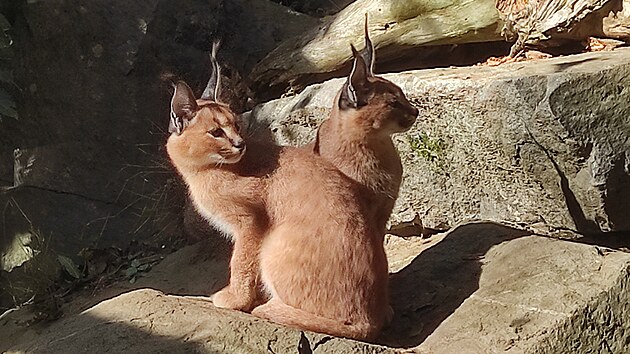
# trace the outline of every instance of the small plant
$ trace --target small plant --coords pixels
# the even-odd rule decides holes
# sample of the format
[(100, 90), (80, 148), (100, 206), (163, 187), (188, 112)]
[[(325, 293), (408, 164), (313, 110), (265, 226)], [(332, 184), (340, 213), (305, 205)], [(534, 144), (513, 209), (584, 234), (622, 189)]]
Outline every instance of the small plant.
[(407, 135), (407, 140), (413, 153), (418, 157), (430, 162), (440, 163), (443, 159), (446, 147), (443, 138), (432, 139), (427, 133), (420, 133), (415, 135)]

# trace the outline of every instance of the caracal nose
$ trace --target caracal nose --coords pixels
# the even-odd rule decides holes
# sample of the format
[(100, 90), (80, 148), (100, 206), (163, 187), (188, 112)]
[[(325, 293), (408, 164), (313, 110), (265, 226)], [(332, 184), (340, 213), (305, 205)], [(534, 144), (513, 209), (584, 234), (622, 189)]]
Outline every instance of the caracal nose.
[(239, 150), (243, 150), (245, 148), (245, 144), (244, 140), (241, 139), (233, 141), (233, 147)]
[(410, 107), (412, 107), (411, 114), (415, 117), (417, 117), (419, 113), (419, 112), (418, 108), (417, 108), (413, 106)]

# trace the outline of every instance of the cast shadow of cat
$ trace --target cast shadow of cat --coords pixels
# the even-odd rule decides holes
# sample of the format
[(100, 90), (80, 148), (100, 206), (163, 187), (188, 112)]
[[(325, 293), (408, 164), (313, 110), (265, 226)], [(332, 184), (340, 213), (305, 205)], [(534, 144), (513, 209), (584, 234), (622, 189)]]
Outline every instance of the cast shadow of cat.
[(472, 294), (479, 288), (479, 281), (482, 269), (481, 261), (490, 248), (503, 242), (528, 235), (528, 232), (489, 222), (462, 225), (454, 229), (440, 242), (420, 254), (406, 267), (390, 276), (390, 301), (395, 313), (392, 323), (384, 332), (378, 342), (395, 347), (414, 347), (421, 343)]

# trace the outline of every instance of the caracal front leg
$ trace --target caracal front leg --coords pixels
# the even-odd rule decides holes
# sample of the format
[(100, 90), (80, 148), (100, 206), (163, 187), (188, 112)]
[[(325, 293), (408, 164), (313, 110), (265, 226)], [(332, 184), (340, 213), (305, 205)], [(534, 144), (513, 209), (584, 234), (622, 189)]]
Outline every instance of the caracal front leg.
[(251, 310), (255, 304), (257, 292), (257, 281), (259, 270), (259, 260), (260, 239), (261, 235), (254, 233), (243, 233), (235, 237), (233, 252), (230, 263), (230, 278), (229, 285), (211, 296), (211, 300), (216, 307), (247, 311)]

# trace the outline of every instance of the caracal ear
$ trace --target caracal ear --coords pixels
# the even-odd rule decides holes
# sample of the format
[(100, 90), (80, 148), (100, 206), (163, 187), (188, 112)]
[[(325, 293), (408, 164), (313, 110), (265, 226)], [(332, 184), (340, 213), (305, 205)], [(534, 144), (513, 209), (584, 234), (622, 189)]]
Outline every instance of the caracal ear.
[(216, 56), (220, 43), (217, 39), (213, 43), (211, 52), (210, 57), (212, 69), (211, 76), (205, 89), (201, 97), (202, 99), (206, 99), (218, 102), (220, 95), (220, 89), (221, 71)]
[(343, 86), (339, 101), (339, 108), (344, 109), (356, 109), (367, 104), (368, 84), (368, 69), (365, 61), (361, 55), (357, 51), (353, 45), (351, 45), (354, 58), (352, 70)]
[(313, 148), (313, 153), (317, 155), (320, 155), (320, 132), (321, 126), (317, 129), (316, 136)]
[(365, 43), (365, 48), (361, 51), (361, 55), (367, 65), (368, 76), (374, 76), (374, 64), (375, 60), (374, 53), (374, 46), (369, 36), (368, 21), (368, 15), (366, 12), (365, 17), (364, 31)]
[(174, 82), (174, 92), (171, 101), (171, 107), (169, 127), (169, 133), (181, 134), (186, 125), (198, 108), (194, 95), (190, 87), (183, 81)]

